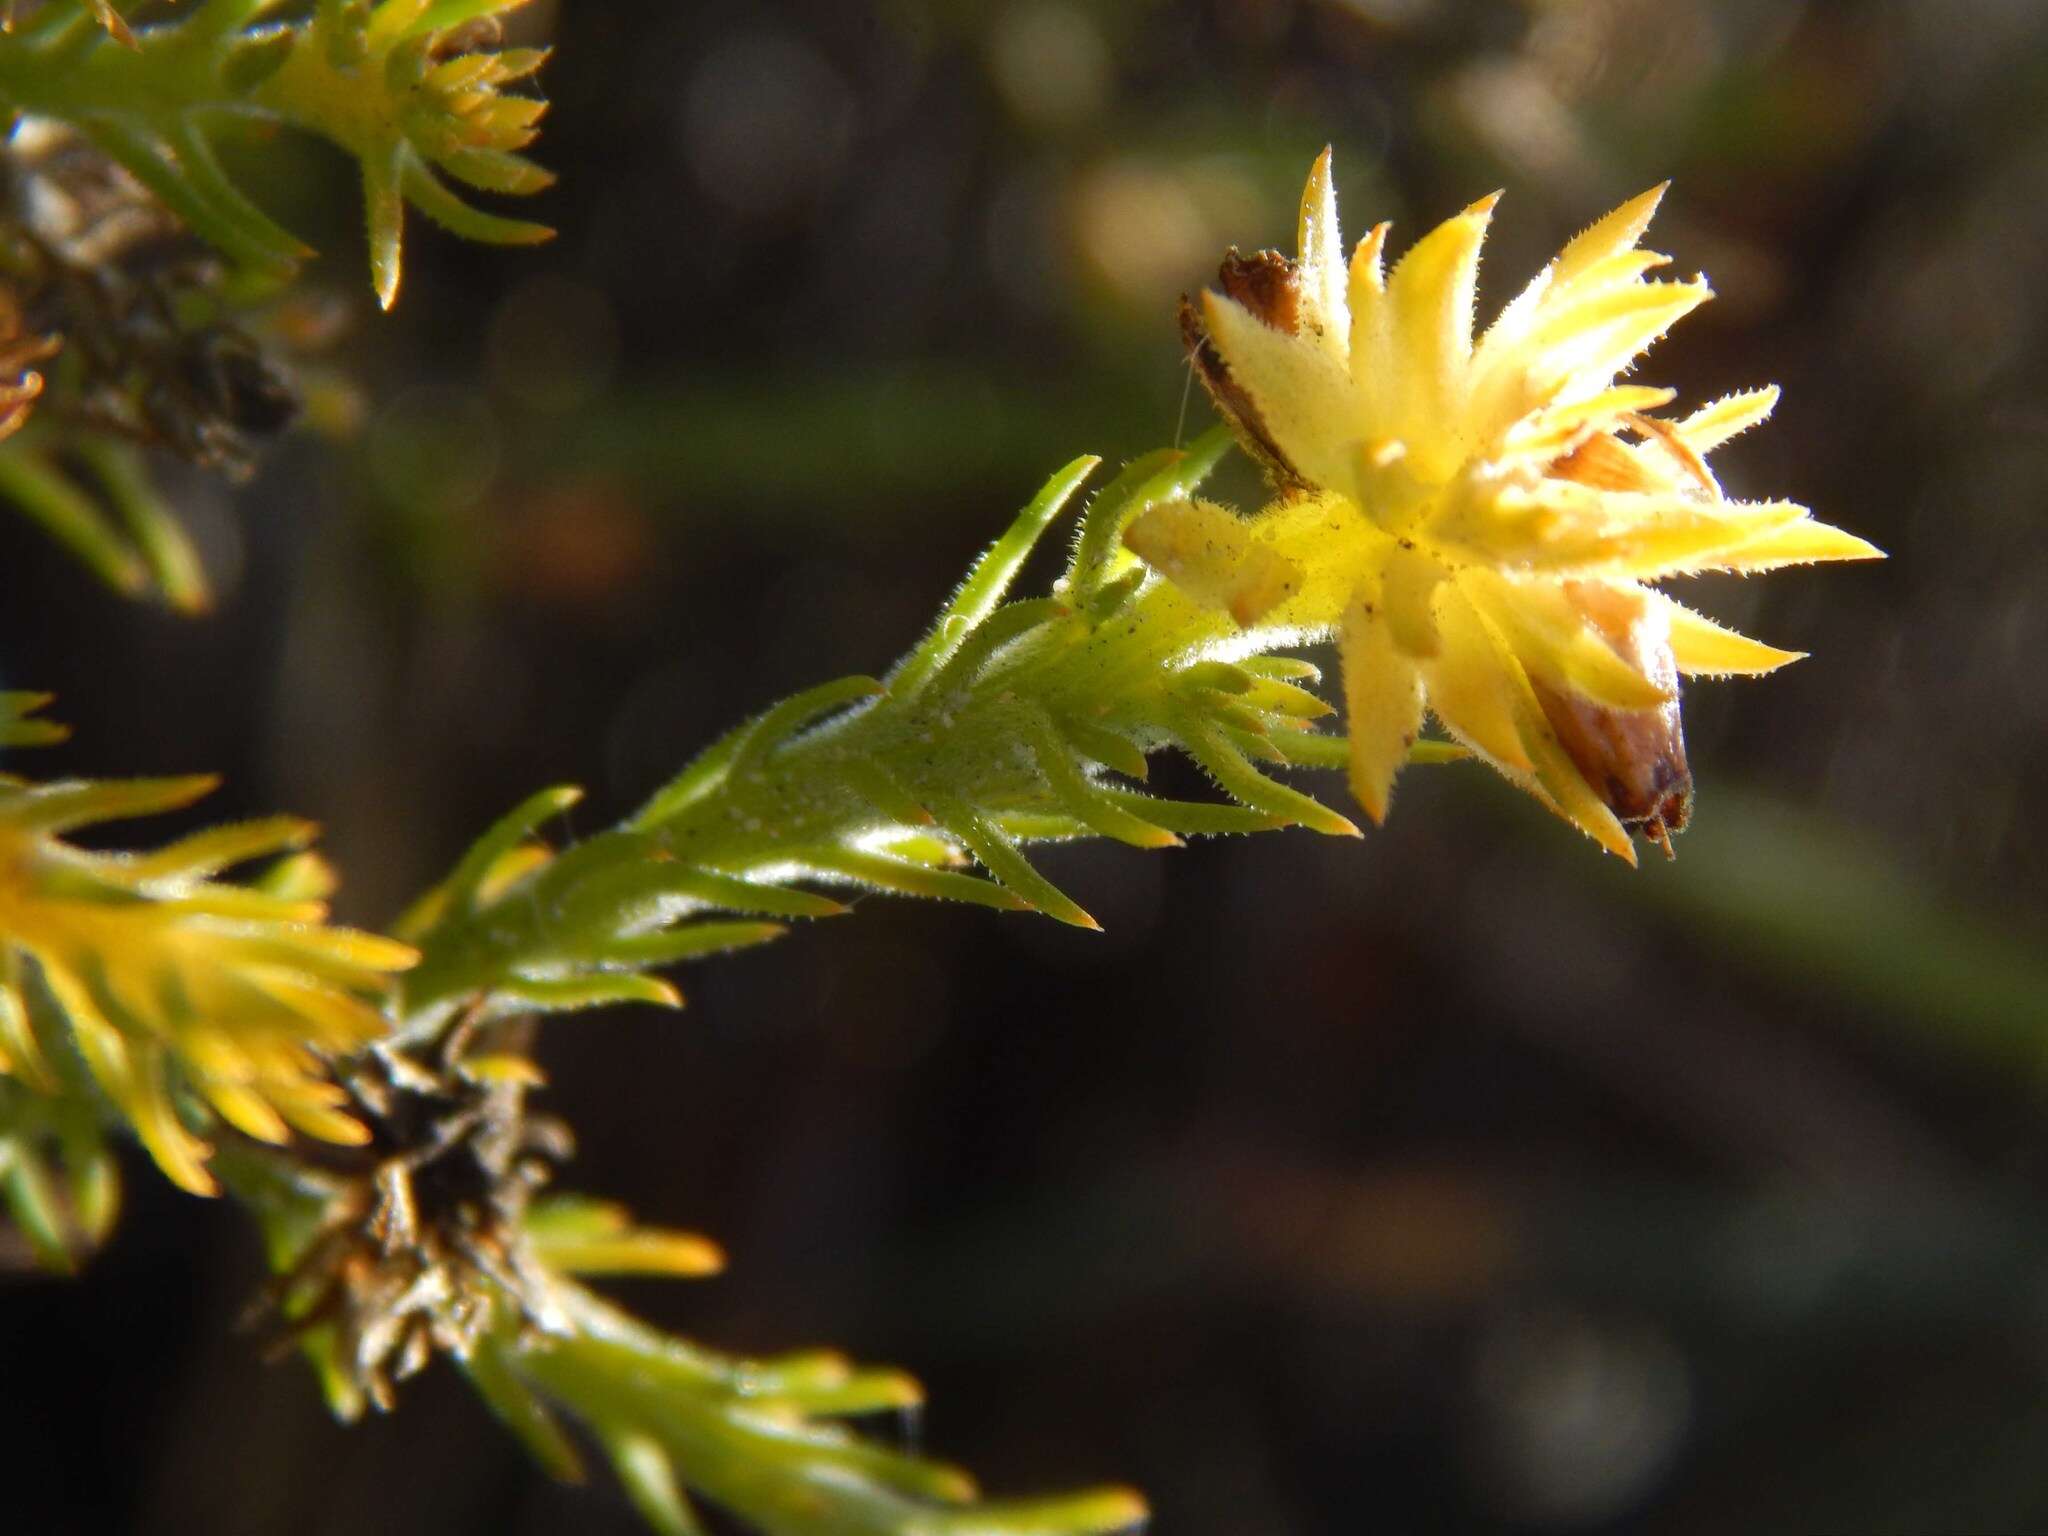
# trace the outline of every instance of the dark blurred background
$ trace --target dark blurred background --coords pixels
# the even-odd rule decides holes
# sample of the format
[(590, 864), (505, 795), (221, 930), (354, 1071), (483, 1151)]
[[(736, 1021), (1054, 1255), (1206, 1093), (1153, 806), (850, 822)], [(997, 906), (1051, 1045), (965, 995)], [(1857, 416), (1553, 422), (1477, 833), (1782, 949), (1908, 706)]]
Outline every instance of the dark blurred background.
[[(1774, 379), (1788, 390), (1774, 424), (1718, 458), (1733, 494), (1791, 496), (1893, 552), (1889, 563), (1690, 585), (1708, 611), (1813, 658), (1768, 681), (1700, 685), (1687, 704), (1700, 803), (1675, 865), (1628, 872), (1481, 769), (1410, 770), (1389, 828), (1357, 844), (1286, 833), (1156, 855), (1085, 847), (1045, 858), (1109, 932), (876, 899), (859, 916), (684, 975), (688, 1013), (619, 1012), (550, 1026), (551, 1101), (581, 1133), (572, 1181), (727, 1244), (725, 1278), (618, 1289), (662, 1323), (740, 1351), (825, 1343), (913, 1369), (932, 1390), (921, 1441), (1010, 1492), (1125, 1479), (1149, 1492), (1162, 1534), (2048, 1530), (2048, 858), (2030, 818), (2048, 781), (2048, 10), (2035, 1), (911, 0), (532, 7), (519, 30), (553, 36), (547, 249), (494, 252), (416, 229), (397, 313), (370, 314), (349, 166), (316, 146), (280, 140), (243, 156), (267, 204), (328, 252), (317, 277), (361, 311), (334, 364), (357, 381), (356, 435), (290, 439), (242, 491), (170, 473), (224, 591), (213, 617), (187, 622), (109, 600), (11, 518), (0, 525), (6, 682), (58, 690), (77, 740), (24, 769), (105, 773), (226, 770), (218, 813), (292, 808), (324, 822), (351, 921), (383, 923), (500, 810), (543, 782), (588, 783), (581, 831), (623, 814), (714, 733), (790, 688), (888, 663), (1037, 480), (1077, 451), (1127, 457), (1198, 429), (1171, 311), (1228, 244), (1286, 243), (1308, 162), (1331, 141), (1351, 231), (1394, 217), (1397, 248), (1480, 193), (1505, 185), (1481, 301), (1489, 313), (1571, 232), (1645, 184), (1676, 178), (1652, 241), (1722, 294), (1661, 347), (1646, 375), (1696, 401)], [(0, 1528), (29, 1533), (616, 1533), (639, 1529), (615, 1490), (552, 1488), (445, 1369), (406, 1390), (399, 1414), (344, 1432), (326, 1423), (310, 1377), (230, 1330), (262, 1267), (237, 1211), (181, 1197), (136, 1165), (130, 1219), (84, 1280), (5, 1279), (0, 1301)]]

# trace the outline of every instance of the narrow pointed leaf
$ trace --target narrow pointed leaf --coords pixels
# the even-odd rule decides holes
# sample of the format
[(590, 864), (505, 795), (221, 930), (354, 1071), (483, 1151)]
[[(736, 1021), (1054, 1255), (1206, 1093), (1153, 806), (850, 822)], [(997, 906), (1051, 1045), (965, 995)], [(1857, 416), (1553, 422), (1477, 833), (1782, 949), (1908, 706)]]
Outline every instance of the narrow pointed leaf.
[(944, 659), (957, 638), (987, 618), (1002, 600), (1037, 541), (1072, 496), (1100, 464), (1100, 458), (1086, 454), (1068, 464), (1047, 481), (1001, 537), (984, 552), (925, 638), (889, 676), (890, 687), (907, 697), (915, 693)]
[(1010, 838), (979, 812), (962, 802), (941, 798), (930, 807), (942, 826), (961, 840), (991, 874), (1024, 901), (1049, 916), (1073, 926), (1099, 931), (1101, 924), (1044, 877), (1027, 860)]

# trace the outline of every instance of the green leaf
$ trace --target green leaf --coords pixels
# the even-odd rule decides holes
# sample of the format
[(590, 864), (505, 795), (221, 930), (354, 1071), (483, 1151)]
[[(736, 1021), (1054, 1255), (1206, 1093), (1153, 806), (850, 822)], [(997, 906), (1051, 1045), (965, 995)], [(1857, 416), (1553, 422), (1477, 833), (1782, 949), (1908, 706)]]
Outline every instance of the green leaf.
[(373, 286), (382, 308), (389, 310), (396, 301), (402, 274), (404, 145), (394, 145), (383, 151), (364, 155), (361, 160), (367, 238)]
[(644, 1519), (664, 1536), (703, 1536), (703, 1529), (680, 1491), (669, 1455), (655, 1436), (636, 1433), (612, 1433), (603, 1440), (623, 1487)]
[(1180, 846), (1180, 839), (1169, 830), (1137, 816), (1101, 792), (1076, 763), (1072, 750), (1060, 737), (1052, 722), (1042, 714), (1033, 714), (1025, 728), (1036, 761), (1059, 805), (1076, 819), (1099, 834), (1141, 849), (1157, 849)]
[(0, 747), (29, 747), (57, 744), (69, 738), (69, 728), (57, 722), (30, 718), (50, 703), (55, 696), (47, 693), (0, 691)]
[(532, 836), (540, 825), (580, 803), (585, 793), (578, 785), (556, 785), (535, 792), (494, 823), (463, 856), (441, 888), (448, 902), (457, 911), (467, 912), (475, 909), (478, 889), (503, 856)]
[(891, 689), (905, 696), (914, 695), (962, 636), (984, 622), (1002, 600), (1039, 538), (1101, 462), (1097, 456), (1085, 455), (1071, 462), (1047, 481), (999, 539), (977, 561), (924, 640), (907, 655), (888, 679)]
[(1225, 791), (1248, 806), (1330, 835), (1361, 836), (1356, 825), (1311, 797), (1260, 774), (1217, 725), (1191, 714), (1181, 717), (1179, 737), (1190, 753)]
[(581, 1483), (586, 1475), (582, 1458), (542, 1399), (504, 1362), (498, 1342), (487, 1338), (467, 1359), (459, 1362), (464, 1373), (495, 1416), (507, 1427), (549, 1475), (562, 1482)]
[(32, 1151), (8, 1139), (0, 1137), (0, 1194), (41, 1267), (58, 1274), (75, 1274), (77, 1265), (66, 1238), (63, 1207), (46, 1169)]
[(1028, 910), (1031, 904), (1009, 889), (990, 881), (860, 849), (832, 848), (809, 851), (802, 856), (803, 863), (827, 876), (846, 879), (881, 890), (929, 899), (952, 900), (1008, 911)]
[(619, 939), (606, 948), (602, 958), (624, 964), (654, 968), (713, 954), (730, 952), (766, 943), (783, 936), (788, 930), (781, 924), (767, 922), (707, 922)]
[(0, 446), (0, 497), (10, 502), (64, 546), (108, 586), (128, 596), (138, 595), (148, 587), (149, 564), (110, 524), (99, 507), (64, 476), (16, 443)]
[(1100, 923), (1035, 870), (1007, 835), (990, 820), (964, 802), (948, 797), (932, 797), (931, 809), (941, 826), (958, 838), (997, 880), (1034, 908), (1068, 925), (1100, 932)]
[(200, 613), (211, 606), (211, 594), (201, 563), (182, 524), (150, 480), (139, 453), (127, 445), (89, 434), (71, 444), (71, 452), (85, 465), (123, 525), (151, 580), (171, 607), (185, 613)]
[(696, 900), (705, 905), (733, 911), (796, 918), (822, 918), (843, 915), (848, 909), (831, 899), (808, 892), (701, 869), (678, 866), (664, 876), (663, 889)]
[(271, 277), (286, 278), (296, 272), (298, 257), (285, 253), (298, 245), (236, 192), (222, 201), (217, 184), (202, 170), (195, 171), (165, 139), (129, 118), (95, 116), (78, 124), (85, 133), (203, 238), (239, 264)]
[(769, 756), (799, 731), (827, 713), (887, 691), (882, 683), (868, 676), (850, 676), (799, 693), (764, 712), (734, 753), (731, 772), (742, 781), (764, 773)]
[(1187, 496), (1204, 481), (1233, 443), (1227, 428), (1220, 425), (1207, 432), (1185, 451), (1163, 450), (1131, 462), (1119, 476), (1093, 498), (1085, 514), (1068, 573), (1062, 585), (1065, 595), (1079, 606), (1087, 607), (1106, 583), (1121, 575), (1129, 558), (1122, 550), (1122, 534), (1129, 523), (1158, 502)]
[(1146, 820), (1186, 836), (1233, 835), (1273, 830), (1289, 824), (1290, 817), (1244, 805), (1167, 799), (1105, 786), (1100, 791), (1106, 799)]
[[(556, 232), (547, 225), (495, 215), (472, 207), (449, 189), (409, 149), (402, 152), (400, 182), (405, 197), (427, 217), (457, 236), (488, 244), (518, 246), (542, 244), (553, 239)], [(553, 182), (553, 176), (522, 160), (517, 163), (530, 168), (522, 177), (503, 177), (495, 190), (519, 193), (539, 191)], [(480, 170), (482, 162), (468, 156), (455, 163)]]
[(515, 976), (496, 985), (497, 994), (521, 1006), (547, 1012), (567, 1012), (632, 1002), (679, 1009), (684, 1004), (681, 996), (671, 985), (656, 978), (634, 974), (602, 974), (559, 978)]

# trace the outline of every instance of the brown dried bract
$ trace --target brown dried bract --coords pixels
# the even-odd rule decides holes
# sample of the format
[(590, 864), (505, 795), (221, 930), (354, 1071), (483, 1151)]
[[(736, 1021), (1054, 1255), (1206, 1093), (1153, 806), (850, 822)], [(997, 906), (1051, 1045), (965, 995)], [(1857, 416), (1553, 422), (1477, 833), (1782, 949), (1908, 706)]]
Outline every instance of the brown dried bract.
[(1548, 722), (1579, 772), (1624, 825), (1634, 827), (1672, 857), (1671, 834), (1683, 830), (1689, 819), (1694, 788), (1683, 739), (1678, 677), (1670, 645), (1659, 627), (1650, 623), (1642, 596), (1591, 583), (1569, 582), (1567, 592), (1617, 653), (1672, 696), (1669, 703), (1645, 710), (1616, 709), (1530, 679)]
[(62, 342), (68, 360), (60, 399), (45, 398), (40, 408), (91, 429), (123, 436), (239, 478), (252, 469), (257, 443), (284, 430), (300, 406), (292, 380), (254, 336), (230, 319), (221, 264), (134, 177), (81, 135), (59, 124), (37, 119), (23, 125), (0, 148), (0, 242), (9, 260), (0, 302), (0, 436), (18, 426), (44, 383), (26, 367)]
[[(1198, 303), (1184, 295), (1179, 310), (1180, 326), (1193, 366), (1220, 413), (1233, 428), (1248, 451), (1285, 488), (1303, 487), (1307, 483), (1272, 439), (1249, 395), (1237, 384), (1209, 336)], [(1241, 304), (1268, 325), (1287, 334), (1299, 334), (1303, 320), (1303, 293), (1298, 263), (1271, 249), (1247, 256), (1231, 248), (1219, 268), (1219, 285), (1226, 296)]]
[(535, 1256), (523, 1224), (529, 1202), (572, 1150), (566, 1126), (526, 1113), (522, 1082), (476, 1080), (461, 1067), (476, 1026), (459, 1022), (427, 1063), (393, 1051), (372, 1052), (344, 1081), (373, 1142), (359, 1152), (320, 1150), (333, 1167), (301, 1167), (296, 1176), (328, 1193), (321, 1227), (291, 1268), (277, 1277), (260, 1300), (258, 1313), (281, 1323), (278, 1342), (289, 1345), (316, 1327), (334, 1328), (337, 1363), (357, 1390), (380, 1410), (392, 1407), (396, 1384), (422, 1370), (437, 1353), (466, 1359), (485, 1333), (510, 1323), (526, 1332), (559, 1333), (566, 1328), (548, 1273)]

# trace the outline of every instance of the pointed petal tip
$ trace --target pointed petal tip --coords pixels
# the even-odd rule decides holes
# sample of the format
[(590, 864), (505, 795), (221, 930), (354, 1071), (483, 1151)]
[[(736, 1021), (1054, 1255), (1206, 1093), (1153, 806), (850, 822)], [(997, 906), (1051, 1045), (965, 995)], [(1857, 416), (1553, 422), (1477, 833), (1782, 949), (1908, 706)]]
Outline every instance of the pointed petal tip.
[(1629, 222), (1639, 228), (1646, 227), (1653, 218), (1673, 183), (1668, 178), (1626, 200), (1615, 212), (1626, 212)]
[(1791, 650), (1767, 646), (1757, 643), (1759, 652), (1765, 653), (1756, 657), (1750, 675), (1766, 675), (1808, 658), (1810, 653), (1798, 650)]
[(1503, 195), (1505, 189), (1497, 189), (1468, 205), (1462, 212), (1461, 216), (1469, 218), (1488, 219)]
[[(1357, 771), (1354, 760), (1354, 770), (1349, 776), (1352, 795), (1369, 820), (1376, 828), (1384, 826), (1390, 810), (1392, 783), (1380, 784), (1372, 780), (1367, 773)], [(1333, 811), (1332, 816), (1349, 828), (1348, 835), (1363, 837), (1361, 830), (1346, 818), (1336, 817)], [(1347, 835), (1341, 832), (1332, 835)]]

